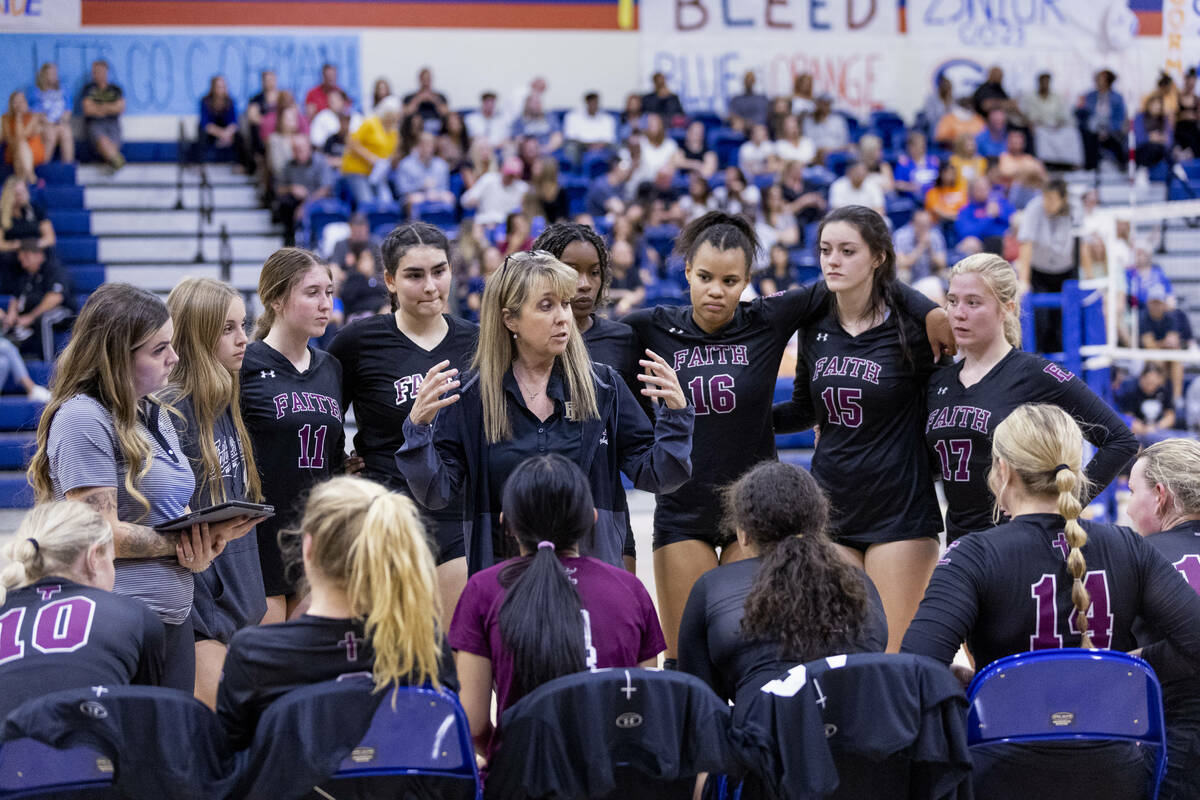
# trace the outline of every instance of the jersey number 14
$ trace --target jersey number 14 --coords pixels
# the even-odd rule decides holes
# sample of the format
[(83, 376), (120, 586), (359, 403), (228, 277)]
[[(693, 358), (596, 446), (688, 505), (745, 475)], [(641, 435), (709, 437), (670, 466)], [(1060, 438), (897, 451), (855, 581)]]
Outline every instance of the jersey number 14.
[[(1035, 632), (1030, 638), (1030, 650), (1063, 648), (1063, 637), (1060, 633), (1059, 609), (1057, 605), (1057, 575), (1045, 574), (1031, 586), (1031, 595), (1035, 601)], [(1106, 571), (1100, 570), (1086, 573), (1083, 583), (1090, 596), (1091, 604), (1087, 612), (1088, 630), (1094, 646), (1101, 648), (1109, 648), (1113, 625), (1113, 616), (1110, 611), (1109, 595)], [(1068, 599), (1068, 629), (1071, 634), (1079, 635), (1076, 609)]]

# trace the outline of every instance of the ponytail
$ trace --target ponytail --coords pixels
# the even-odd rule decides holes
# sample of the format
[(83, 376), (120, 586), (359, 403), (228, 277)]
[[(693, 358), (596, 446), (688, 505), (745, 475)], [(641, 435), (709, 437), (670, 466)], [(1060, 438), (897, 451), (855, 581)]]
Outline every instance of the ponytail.
[(256, 323), (254, 334), (255, 340), (262, 340), (268, 335), (275, 321), (276, 315), (273, 305), (276, 302), (286, 303), (291, 291), (303, 278), (309, 269), (323, 265), (332, 278), (328, 265), (323, 264), (315, 253), (297, 247), (285, 247), (276, 251), (265, 261), (261, 270), (258, 285), (258, 294), (264, 308)]
[(402, 681), (419, 685), (429, 681), (437, 689), (441, 655), (436, 568), (417, 509), (410, 499), (364, 479), (340, 475), (312, 489), (300, 529), (311, 538), (308, 563), (333, 585), (345, 590), (353, 617), (364, 620), (364, 631), (375, 652), (373, 672), (377, 691)]
[(1077, 612), (1076, 624), (1081, 636), (1081, 647), (1091, 649), (1093, 645), (1088, 628), (1088, 613), (1091, 603), (1090, 595), (1084, 583), (1087, 569), (1082, 549), (1087, 543), (1087, 534), (1078, 521), (1082, 508), (1079, 496), (1077, 475), (1068, 466), (1063, 465), (1055, 471), (1055, 481), (1058, 492), (1058, 512), (1066, 521), (1064, 532), (1070, 549), (1067, 558), (1068, 570), (1073, 579), (1071, 598)]
[(67, 578), (85, 578), (75, 574), (76, 563), (82, 555), (96, 547), (102, 547), (113, 540), (112, 528), (104, 517), (84, 503), (77, 501), (58, 501), (39, 504), (26, 514), (13, 537), (3, 548), (3, 555), (8, 562), (0, 572), (0, 606), (4, 605), (8, 590), (30, 585), (48, 575), (57, 575)]

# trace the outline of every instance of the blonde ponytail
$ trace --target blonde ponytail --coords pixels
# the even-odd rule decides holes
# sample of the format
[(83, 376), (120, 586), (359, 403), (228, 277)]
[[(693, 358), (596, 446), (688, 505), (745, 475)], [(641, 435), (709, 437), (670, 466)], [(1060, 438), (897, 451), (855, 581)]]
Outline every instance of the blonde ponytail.
[(57, 575), (67, 578), (85, 577), (75, 575), (75, 564), (81, 556), (93, 548), (112, 541), (112, 530), (105, 518), (84, 503), (77, 501), (59, 501), (40, 504), (26, 514), (12, 539), (4, 546), (3, 555), (9, 561), (0, 572), (0, 607), (4, 604), (9, 590), (27, 586), (48, 575)]
[(418, 511), (411, 500), (363, 478), (339, 476), (313, 488), (299, 529), (310, 538), (309, 563), (324, 579), (347, 594), (353, 616), (364, 621), (365, 633), (375, 651), (374, 675), (377, 691), (402, 681), (418, 685), (428, 681), (437, 687), (441, 650), (441, 632), (435, 564)]
[(1058, 492), (1058, 512), (1066, 521), (1064, 530), (1069, 548), (1067, 567), (1073, 579), (1071, 598), (1077, 612), (1076, 623), (1081, 636), (1081, 648), (1093, 648), (1088, 626), (1088, 611), (1091, 605), (1090, 595), (1084, 583), (1087, 569), (1082, 549), (1087, 543), (1087, 533), (1077, 521), (1083, 508), (1079, 498), (1077, 474), (1065, 465), (1055, 473), (1055, 481)]

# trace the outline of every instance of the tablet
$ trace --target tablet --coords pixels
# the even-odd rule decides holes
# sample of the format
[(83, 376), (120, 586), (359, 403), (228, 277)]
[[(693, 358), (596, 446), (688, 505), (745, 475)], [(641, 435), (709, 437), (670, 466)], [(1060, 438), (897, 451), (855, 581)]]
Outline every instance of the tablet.
[(179, 532), (189, 529), (193, 524), (221, 522), (239, 516), (246, 515), (254, 517), (270, 517), (274, 515), (274, 506), (241, 501), (230, 501), (218, 505), (194, 511), (179, 517), (154, 526), (155, 531), (162, 533)]

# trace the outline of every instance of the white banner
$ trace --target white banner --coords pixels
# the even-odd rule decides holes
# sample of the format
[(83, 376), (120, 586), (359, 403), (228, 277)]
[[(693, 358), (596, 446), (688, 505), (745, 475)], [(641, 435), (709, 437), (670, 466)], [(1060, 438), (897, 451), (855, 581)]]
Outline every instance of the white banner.
[(0, 31), (10, 32), (31, 31), (69, 31), (78, 30), (81, 25), (81, 0), (0, 0)]
[(1198, 66), (1200, 59), (1200, 0), (1163, 0), (1163, 26), (1162, 40), (1165, 51), (1162, 68), (1179, 81), (1187, 70)]
[(1012, 0), (1008, 2), (980, 2), (976, 0), (908, 0), (906, 19), (909, 39), (917, 46), (940, 49), (1013, 47), (1052, 49), (1066, 47), (1079, 51), (1105, 55), (1118, 54), (1131, 47), (1139, 32), (1139, 21), (1136, 13), (1128, 7), (1128, 0)]

